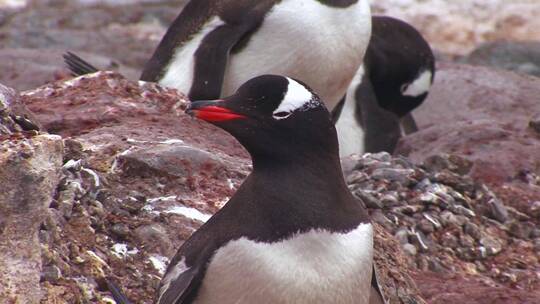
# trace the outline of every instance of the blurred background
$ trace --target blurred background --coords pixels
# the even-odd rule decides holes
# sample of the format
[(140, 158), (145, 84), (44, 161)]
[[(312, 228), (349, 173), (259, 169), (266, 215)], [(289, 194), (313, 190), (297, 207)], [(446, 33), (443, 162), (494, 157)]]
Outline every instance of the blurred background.
[[(74, 51), (101, 67), (114, 68), (120, 66), (122, 71), (130, 78), (137, 78), (143, 64), (149, 57), (170, 23), (175, 18), (186, 1), (182, 0), (0, 0), (0, 71), (0, 82), (21, 90), (33, 88), (62, 75), (62, 65), (61, 54), (67, 50)], [(540, 75), (540, 0), (518, 0), (514, 1), (496, 0), (372, 0), (373, 14), (384, 14), (400, 18), (414, 25), (427, 38), (441, 60), (453, 60), (492, 65)], [(500, 42), (493, 46), (490, 42)]]

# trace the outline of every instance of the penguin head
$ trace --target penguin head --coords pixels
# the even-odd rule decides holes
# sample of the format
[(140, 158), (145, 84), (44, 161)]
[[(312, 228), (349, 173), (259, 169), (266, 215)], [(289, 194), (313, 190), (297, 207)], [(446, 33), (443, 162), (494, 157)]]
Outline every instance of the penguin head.
[(321, 99), (308, 86), (297, 80), (286, 77), (274, 75), (264, 75), (253, 78), (245, 83), (232, 95), (223, 99), (210, 101), (193, 101), (185, 112), (193, 116), (213, 124), (225, 130), (235, 137), (248, 151), (254, 159), (258, 157), (273, 158), (289, 158), (293, 156), (306, 157), (306, 154), (316, 154), (318, 150), (337, 155), (337, 135), (329, 114)]

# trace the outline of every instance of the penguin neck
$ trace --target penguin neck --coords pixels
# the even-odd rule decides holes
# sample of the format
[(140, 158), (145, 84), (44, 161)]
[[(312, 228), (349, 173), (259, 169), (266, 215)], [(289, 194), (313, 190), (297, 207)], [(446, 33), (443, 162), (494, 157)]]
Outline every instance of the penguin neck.
[(342, 193), (350, 193), (344, 180), (340, 160), (338, 154), (333, 152), (321, 153), (317, 153), (314, 151), (306, 151), (306, 153), (295, 153), (294, 157), (278, 158), (259, 157), (253, 156), (253, 174), (255, 178), (261, 178), (266, 180), (269, 178), (278, 185), (296, 185), (304, 189), (313, 189), (318, 191), (337, 194)]

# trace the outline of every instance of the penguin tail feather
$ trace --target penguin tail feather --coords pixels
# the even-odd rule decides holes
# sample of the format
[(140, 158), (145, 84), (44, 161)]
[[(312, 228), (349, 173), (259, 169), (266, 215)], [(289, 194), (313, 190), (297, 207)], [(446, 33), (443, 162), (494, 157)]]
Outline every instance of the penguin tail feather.
[(96, 72), (100, 70), (95, 67), (77, 55), (69, 51), (62, 55), (65, 63), (73, 76), (79, 76)]

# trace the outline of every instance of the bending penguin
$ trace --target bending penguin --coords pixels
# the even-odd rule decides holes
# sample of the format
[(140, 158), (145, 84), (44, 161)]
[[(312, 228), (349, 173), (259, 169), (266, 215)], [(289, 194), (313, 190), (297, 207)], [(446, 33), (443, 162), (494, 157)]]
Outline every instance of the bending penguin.
[(193, 234), (181, 247), (170, 263), (157, 291), (156, 304), (198, 303), (247, 304), (320, 303), (359, 304), (384, 303), (373, 269), (373, 229), (365, 209), (351, 194), (345, 182), (341, 168), (335, 127), (327, 110), (320, 98), (304, 84), (291, 78), (272, 75), (263, 75), (248, 81), (231, 96), (221, 100), (192, 102), (186, 112), (193, 116), (211, 123), (230, 133), (244, 146), (252, 157), (253, 171), (223, 208)]
[(347, 91), (347, 95), (333, 111), (333, 115), (340, 138), (340, 147), (341, 155), (345, 156), (353, 153), (378, 152), (385, 151), (392, 154), (403, 131), (407, 134), (415, 132), (417, 128), (411, 112), (423, 102), (428, 95), (435, 73), (435, 58), (429, 45), (417, 30), (409, 24), (394, 18), (382, 16), (372, 16), (372, 36), (364, 59), (364, 63), (358, 70)]
[[(243, 82), (262, 74), (278, 74), (299, 79), (306, 83), (316, 91), (331, 109), (337, 105), (361, 63), (371, 35), (371, 16), (368, 0), (205, 0), (191, 0), (171, 25), (142, 72), (140, 80), (158, 83), (188, 93), (190, 99), (213, 99), (232, 94)], [(64, 57), (71, 69), (78, 75), (98, 70), (69, 53)]]

